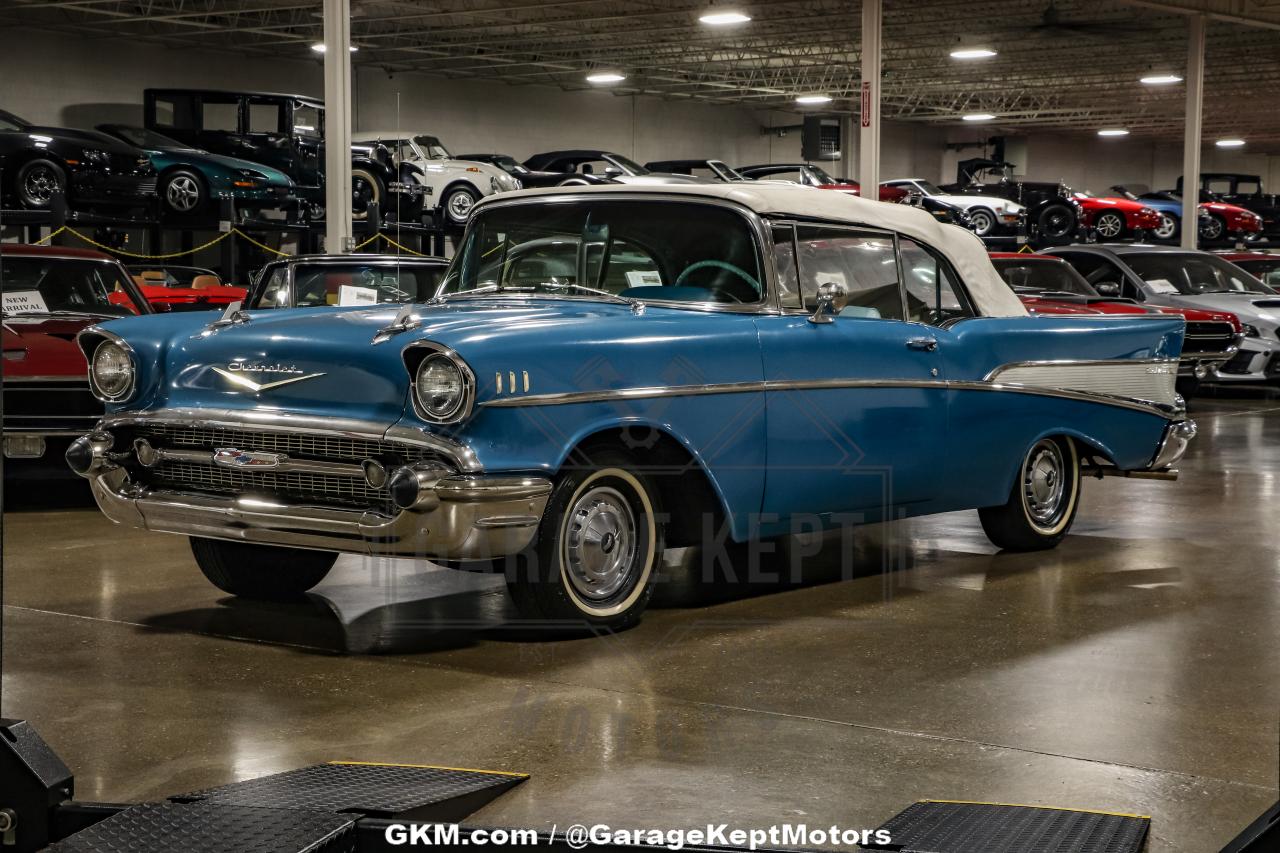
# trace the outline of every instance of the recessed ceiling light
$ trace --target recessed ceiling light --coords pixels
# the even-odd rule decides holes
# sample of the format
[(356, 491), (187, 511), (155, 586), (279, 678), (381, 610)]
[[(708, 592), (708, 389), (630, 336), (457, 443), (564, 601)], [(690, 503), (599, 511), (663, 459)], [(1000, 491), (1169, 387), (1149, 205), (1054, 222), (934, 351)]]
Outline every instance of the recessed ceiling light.
[(1130, 131), (1122, 128), (1111, 128), (1109, 129), (1101, 129), (1097, 131), (1097, 135), (1103, 137), (1121, 137), (1129, 135)]
[(985, 113), (973, 113), (971, 114), (967, 114), (962, 117), (964, 121), (975, 122), (987, 121), (996, 118), (995, 114)]
[(586, 76), (586, 81), (595, 84), (607, 84), (620, 82), (626, 79), (626, 75), (619, 72), (609, 71), (594, 72)]
[(821, 94), (811, 94), (809, 95), (803, 95), (795, 97), (795, 103), (804, 105), (828, 103), (833, 100), (829, 95)]
[(700, 15), (699, 19), (701, 23), (713, 26), (720, 26), (740, 24), (753, 20), (750, 16), (736, 9), (722, 9), (712, 8)]
[[(325, 43), (321, 42), (310, 45), (311, 50), (320, 53), (326, 52), (327, 47)], [(359, 48), (354, 45), (349, 46), (349, 52), (356, 52)]]
[(951, 58), (962, 60), (970, 60), (994, 57), (998, 52), (990, 48), (980, 47), (954, 49), (950, 53)]
[(1166, 85), (1181, 82), (1183, 78), (1178, 75), (1170, 73), (1158, 73), (1144, 76), (1140, 78), (1140, 82), (1147, 85)]
[(1235, 148), (1242, 147), (1246, 144), (1245, 140), (1237, 138), (1226, 138), (1217, 140), (1215, 144), (1217, 147), (1226, 148)]

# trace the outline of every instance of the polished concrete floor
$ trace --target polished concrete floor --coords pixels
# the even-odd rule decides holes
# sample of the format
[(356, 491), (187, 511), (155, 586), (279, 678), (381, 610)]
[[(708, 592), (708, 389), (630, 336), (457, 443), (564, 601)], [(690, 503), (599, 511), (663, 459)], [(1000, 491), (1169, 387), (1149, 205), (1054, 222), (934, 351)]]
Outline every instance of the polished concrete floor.
[(1280, 397), (1242, 394), (1195, 401), (1201, 432), (1177, 482), (1088, 481), (1075, 532), (1056, 552), (996, 555), (970, 512), (863, 529), (854, 543), (856, 577), (844, 577), (839, 554), (812, 558), (801, 584), (714, 585), (700, 600), (653, 608), (638, 628), (617, 636), (548, 638), (512, 622), (497, 579), (409, 563), (345, 559), (306, 602), (272, 605), (231, 600), (204, 583), (182, 538), (114, 528), (91, 508), (26, 509), (5, 514), (4, 715), (28, 717), (76, 771), (79, 797), (128, 802), (333, 759), (410, 762), (525, 771), (533, 778), (474, 816), (474, 823), (541, 826), (604, 822), (617, 826), (695, 826), (712, 820), (747, 829), (785, 822), (872, 828), (919, 797), (1033, 803), (1153, 815), (1152, 853), (1215, 850), (1276, 799), (1280, 697)]

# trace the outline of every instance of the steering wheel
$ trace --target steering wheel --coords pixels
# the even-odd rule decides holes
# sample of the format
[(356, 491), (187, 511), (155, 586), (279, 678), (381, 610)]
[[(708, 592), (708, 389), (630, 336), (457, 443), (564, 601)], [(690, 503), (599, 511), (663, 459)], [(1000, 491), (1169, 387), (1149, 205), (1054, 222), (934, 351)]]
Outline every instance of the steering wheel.
[(675, 280), (674, 286), (682, 286), (690, 274), (700, 269), (709, 268), (724, 269), (736, 275), (750, 286), (752, 291), (749, 299), (744, 299), (724, 288), (706, 288), (714, 293), (726, 295), (731, 301), (738, 303), (755, 302), (761, 291), (759, 283), (746, 271), (730, 263), (713, 259), (709, 259), (694, 263), (684, 269)]

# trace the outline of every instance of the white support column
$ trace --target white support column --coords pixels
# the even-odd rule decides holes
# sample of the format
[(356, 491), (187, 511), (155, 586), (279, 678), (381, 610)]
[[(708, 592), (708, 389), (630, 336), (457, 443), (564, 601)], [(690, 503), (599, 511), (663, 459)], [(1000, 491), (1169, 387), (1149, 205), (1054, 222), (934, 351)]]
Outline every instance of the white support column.
[(1192, 15), (1189, 20), (1189, 33), (1186, 78), (1186, 97), (1184, 141), (1181, 232), (1181, 247), (1191, 249), (1197, 248), (1198, 232), (1198, 210), (1200, 186), (1205, 34), (1206, 19), (1204, 15)]
[(860, 111), (859, 160), (858, 179), (861, 184), (863, 197), (874, 200), (878, 199), (880, 152), (880, 117), (882, 0), (862, 0), (862, 27)]
[(325, 192), (326, 224), (325, 251), (331, 253), (346, 253), (352, 244), (351, 193), (351, 162), (350, 155), (352, 124), (350, 38), (350, 0), (324, 0), (323, 10), (325, 51), (324, 56), (325, 91)]

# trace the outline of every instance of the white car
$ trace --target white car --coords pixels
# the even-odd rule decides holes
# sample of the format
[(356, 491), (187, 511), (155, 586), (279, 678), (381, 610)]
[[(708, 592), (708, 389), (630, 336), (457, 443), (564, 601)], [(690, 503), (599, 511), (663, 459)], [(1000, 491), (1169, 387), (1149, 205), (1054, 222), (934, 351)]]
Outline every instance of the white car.
[(423, 170), (422, 180), (429, 189), (447, 223), (456, 226), (464, 225), (474, 204), (484, 196), (522, 188), (519, 180), (497, 167), (489, 164), (455, 159), (435, 136), (393, 131), (361, 131), (352, 135), (354, 144), (381, 143), (388, 148), (397, 162), (409, 162)]
[(1015, 202), (994, 196), (982, 195), (955, 195), (946, 193), (928, 181), (917, 178), (882, 181), (882, 186), (894, 187), (960, 207), (968, 213), (974, 232), (980, 237), (1015, 233), (1025, 207)]

